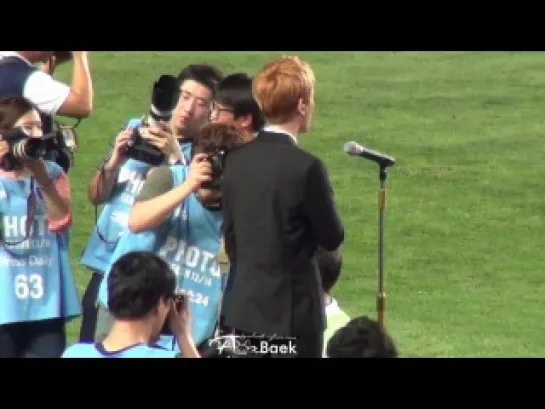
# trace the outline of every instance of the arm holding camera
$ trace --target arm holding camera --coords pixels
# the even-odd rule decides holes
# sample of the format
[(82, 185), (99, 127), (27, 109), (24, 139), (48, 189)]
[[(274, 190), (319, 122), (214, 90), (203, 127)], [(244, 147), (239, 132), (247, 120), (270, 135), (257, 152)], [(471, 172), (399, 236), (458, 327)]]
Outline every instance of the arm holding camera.
[(63, 171), (57, 180), (51, 179), (48, 174), (43, 160), (39, 159), (31, 159), (23, 163), (25, 167), (36, 180), (41, 191), (45, 205), (47, 218), (49, 223), (49, 229), (52, 231), (61, 231), (71, 226), (72, 219), (70, 205), (70, 187), (68, 179)]
[[(66, 174), (63, 172), (60, 177), (56, 180), (51, 179), (48, 174), (43, 160), (39, 159), (31, 159), (23, 162), (25, 169), (35, 178), (42, 193), (46, 209), (46, 214), (49, 224), (50, 231), (61, 231), (70, 226), (71, 222), (70, 195), (70, 186)], [(0, 159), (11, 150), (7, 141), (2, 140), (0, 134)]]
[(59, 114), (65, 116), (75, 118), (87, 118), (91, 113), (93, 105), (93, 88), (88, 59), (88, 53), (85, 51), (72, 51), (71, 56), (73, 63), (73, 69), (72, 82), (70, 87), (52, 78), (50, 74), (54, 71), (55, 67), (66, 60), (62, 59), (47, 63), (29, 77), (24, 86), (24, 97), (30, 100), (43, 112), (49, 115)]
[(173, 333), (182, 353), (182, 358), (201, 358), (191, 334), (191, 319), (188, 300), (185, 296), (179, 301), (172, 300), (168, 319), (170, 328)]
[[(89, 185), (88, 194), (88, 198), (93, 205), (99, 205), (108, 201), (116, 183), (119, 170), (128, 158), (125, 152), (127, 144), (131, 139), (134, 129), (133, 127), (128, 127), (119, 133), (115, 140), (114, 145), (112, 150), (103, 164), (93, 177)], [(181, 152), (173, 135), (166, 124), (157, 123), (156, 125), (145, 129), (143, 137), (151, 144), (163, 152), (170, 161), (180, 160)]]
[(154, 146), (165, 154), (169, 163), (174, 163), (182, 161), (182, 153), (178, 142), (169, 125), (161, 122), (158, 122), (143, 131), (143, 138), (150, 144)]
[(169, 167), (154, 169), (149, 175), (139, 197), (136, 200), (129, 215), (128, 225), (131, 232), (140, 232), (155, 228), (168, 218), (177, 207), (192, 193), (199, 189), (200, 185), (211, 180), (212, 168), (207, 155), (202, 153), (194, 156), (192, 161), (187, 179), (184, 183), (176, 187), (172, 187), (172, 179), (170, 179), (170, 187), (164, 182), (166, 178), (172, 178)]
[(117, 180), (118, 173), (121, 166), (125, 163), (127, 159), (123, 152), (127, 143), (129, 140), (133, 131), (133, 127), (128, 127), (120, 132), (115, 139), (114, 146), (109, 157), (95, 174), (90, 182), (88, 190), (88, 197), (91, 203), (96, 206), (107, 202), (111, 195)]

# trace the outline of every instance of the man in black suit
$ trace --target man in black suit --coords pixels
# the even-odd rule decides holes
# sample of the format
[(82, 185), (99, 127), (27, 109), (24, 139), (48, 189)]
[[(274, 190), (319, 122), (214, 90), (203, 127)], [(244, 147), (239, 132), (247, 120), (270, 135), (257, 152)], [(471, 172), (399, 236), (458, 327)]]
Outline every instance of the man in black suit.
[(318, 245), (333, 252), (344, 240), (344, 230), (335, 206), (330, 184), (324, 164), (317, 158), (297, 146), (297, 137), (309, 129), (314, 108), (314, 75), (309, 65), (295, 57), (282, 57), (265, 65), (253, 79), (253, 92), (268, 125), (250, 142), (229, 152), (226, 158), (222, 186), (225, 245), (230, 264), (230, 275), (224, 300), (223, 312), (224, 324), (236, 333), (296, 338), (296, 357), (321, 357), (325, 324), (323, 291), (315, 254)]

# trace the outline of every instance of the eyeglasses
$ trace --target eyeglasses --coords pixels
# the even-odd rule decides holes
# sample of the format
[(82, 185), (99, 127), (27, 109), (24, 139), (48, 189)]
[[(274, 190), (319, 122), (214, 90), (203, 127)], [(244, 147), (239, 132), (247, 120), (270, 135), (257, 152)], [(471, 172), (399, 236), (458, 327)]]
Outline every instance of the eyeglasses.
[(234, 113), (233, 109), (229, 108), (224, 108), (215, 103), (213, 103), (211, 109), (211, 116), (215, 117), (216, 116), (220, 114), (222, 112), (230, 113), (233, 114)]

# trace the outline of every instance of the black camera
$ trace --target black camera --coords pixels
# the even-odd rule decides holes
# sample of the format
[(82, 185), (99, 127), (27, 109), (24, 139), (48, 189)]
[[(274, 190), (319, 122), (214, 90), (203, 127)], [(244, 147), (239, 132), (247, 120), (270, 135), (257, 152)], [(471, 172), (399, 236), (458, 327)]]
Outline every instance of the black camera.
[(77, 145), (77, 139), (75, 133), (61, 127), (58, 131), (47, 134), (39, 138), (30, 138), (21, 128), (14, 128), (2, 134), (3, 140), (7, 142), (9, 147), (9, 151), (2, 159), (0, 163), (0, 168), (5, 171), (10, 171), (22, 169), (22, 162), (26, 160), (43, 158), (44, 156), (53, 157), (64, 155), (73, 151)]
[(142, 136), (142, 131), (158, 122), (166, 123), (171, 120), (172, 113), (178, 102), (180, 94), (180, 82), (176, 77), (169, 75), (162, 75), (154, 84), (152, 92), (152, 99), (149, 112), (144, 119), (139, 127), (135, 128), (131, 137), (125, 148), (125, 155), (130, 158), (146, 163), (152, 166), (159, 166), (165, 159), (164, 153), (154, 146), (148, 143)]
[(202, 184), (202, 187), (206, 189), (219, 190), (220, 188), (221, 179), (223, 175), (225, 158), (227, 150), (222, 148), (220, 148), (213, 153), (208, 156), (208, 160), (211, 165), (212, 169), (212, 177), (210, 181)]
[[(177, 310), (179, 313), (182, 309), (189, 301), (186, 295), (182, 293), (178, 293), (173, 296), (173, 300), (175, 304)], [(160, 333), (162, 335), (173, 335), (172, 330), (171, 332), (168, 316), (164, 323)]]

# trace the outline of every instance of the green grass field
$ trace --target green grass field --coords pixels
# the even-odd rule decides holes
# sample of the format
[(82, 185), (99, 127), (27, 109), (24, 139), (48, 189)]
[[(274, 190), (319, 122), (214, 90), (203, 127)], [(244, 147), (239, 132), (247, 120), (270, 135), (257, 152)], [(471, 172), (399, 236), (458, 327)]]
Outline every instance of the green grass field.
[[(368, 314), (375, 317), (377, 262), (377, 169), (372, 163), (348, 157), (342, 151), (343, 142), (354, 140), (397, 157), (397, 163), (389, 173), (386, 216), (386, 324), (405, 357), (472, 357), (545, 356), (545, 333), (538, 324), (545, 321), (545, 309), (542, 303), (545, 287), (543, 278), (545, 230), (541, 217), (544, 207), (541, 188), (545, 171), (542, 142), (545, 125), (545, 53), (424, 53), (306, 52), (297, 54), (310, 62), (317, 76), (317, 110), (312, 131), (301, 137), (301, 144), (327, 163), (347, 232), (343, 252), (345, 261), (343, 275), (334, 293), (349, 315)], [(100, 52), (90, 54), (96, 94), (93, 116), (81, 124), (77, 166), (71, 173), (75, 219), (71, 251), (80, 291), (84, 290), (90, 275), (77, 264), (94, 222), (93, 209), (86, 197), (87, 184), (110, 141), (126, 118), (143, 114), (148, 108), (152, 82), (162, 73), (178, 73), (185, 64), (204, 62), (215, 64), (227, 73), (239, 71), (255, 72), (266, 60), (283, 53)], [(79, 327), (79, 319), (70, 325), (70, 341), (74, 340)], [(70, 81), (70, 67), (63, 67), (58, 77)]]

